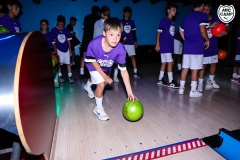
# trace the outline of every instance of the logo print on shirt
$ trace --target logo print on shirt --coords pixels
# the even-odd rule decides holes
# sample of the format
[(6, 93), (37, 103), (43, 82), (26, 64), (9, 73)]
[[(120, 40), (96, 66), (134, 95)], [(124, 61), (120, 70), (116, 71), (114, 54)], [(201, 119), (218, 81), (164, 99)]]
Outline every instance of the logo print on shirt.
[(235, 15), (235, 9), (233, 5), (221, 5), (218, 7), (217, 14), (218, 16), (221, 21), (225, 23), (229, 23), (230, 22), (234, 19)]
[(212, 36), (211, 29), (209, 29), (211, 28), (207, 29), (207, 32), (208, 38), (212, 38), (213, 34)]
[(124, 24), (124, 30), (126, 33), (130, 33), (131, 29), (131, 25), (126, 24), (125, 26)]
[(170, 35), (174, 36), (175, 30), (175, 28), (172, 24), (169, 29), (169, 31)]
[(104, 60), (101, 59), (97, 60), (97, 61), (101, 67), (111, 67), (113, 64), (114, 63), (113, 60)]
[(66, 36), (63, 34), (58, 34), (57, 38), (60, 43), (64, 43), (66, 40)]

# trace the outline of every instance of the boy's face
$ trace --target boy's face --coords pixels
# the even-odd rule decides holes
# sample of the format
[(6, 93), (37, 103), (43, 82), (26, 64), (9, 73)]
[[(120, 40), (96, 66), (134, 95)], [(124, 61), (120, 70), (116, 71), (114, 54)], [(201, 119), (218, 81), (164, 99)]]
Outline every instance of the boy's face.
[(124, 15), (124, 19), (128, 19), (126, 20), (130, 19), (130, 18), (132, 14), (131, 12), (124, 12), (123, 15)]
[(42, 30), (47, 30), (48, 26), (46, 22), (42, 22), (40, 26)]
[(118, 44), (120, 40), (121, 36), (121, 32), (120, 30), (116, 30), (110, 29), (106, 31), (103, 31), (103, 35), (105, 36), (106, 40), (106, 42), (110, 45), (108, 46), (115, 47), (118, 45)]
[(76, 21), (75, 20), (71, 20), (71, 25), (74, 26), (76, 25)]
[(205, 13), (209, 15), (212, 8), (207, 5), (205, 5), (204, 4), (203, 13)]
[(57, 26), (61, 29), (65, 28), (64, 27), (64, 22), (57, 22)]
[(172, 16), (175, 16), (177, 11), (176, 8), (170, 7), (172, 8), (168, 9), (168, 14)]
[(15, 5), (10, 6), (12, 5), (7, 5), (9, 14), (11, 14), (15, 16), (19, 16), (18, 15), (20, 11), (20, 7), (14, 4)]

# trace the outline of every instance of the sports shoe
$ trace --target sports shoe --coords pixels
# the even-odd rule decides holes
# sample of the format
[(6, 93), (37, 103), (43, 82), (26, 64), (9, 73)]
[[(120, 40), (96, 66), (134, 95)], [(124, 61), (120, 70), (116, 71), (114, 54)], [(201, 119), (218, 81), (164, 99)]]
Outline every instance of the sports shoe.
[(197, 90), (193, 91), (190, 91), (189, 96), (190, 97), (201, 97), (202, 95), (202, 93)]
[(199, 92), (203, 92), (203, 84), (198, 84), (197, 89)]
[(174, 88), (175, 89), (179, 88), (179, 86), (181, 85), (177, 84), (173, 79), (172, 82), (168, 84), (169, 89), (170, 88)]
[(231, 81), (233, 83), (238, 83), (238, 79), (236, 78), (232, 78)]
[(157, 85), (161, 85), (166, 86), (169, 84), (162, 78), (161, 80), (158, 80)]
[(217, 84), (216, 84), (215, 80), (211, 81), (212, 80), (208, 80), (207, 83), (208, 84), (212, 86), (212, 87), (216, 89), (220, 88), (221, 87)]
[(142, 76), (139, 72), (135, 72), (137, 73), (134, 73), (134, 78), (141, 78)]
[(178, 93), (181, 95), (184, 93), (184, 89), (186, 88), (179, 87)]
[(90, 86), (89, 88), (86, 83), (86, 85), (85, 84), (84, 89), (88, 94), (89, 98), (94, 98), (95, 95), (94, 94)]
[(119, 83), (119, 81), (118, 77), (114, 77), (113, 79), (115, 83)]
[(69, 77), (68, 76), (69, 81), (71, 84), (75, 82), (74, 81), (72, 77), (73, 76)]
[(104, 121), (109, 120), (109, 117), (105, 112), (103, 107), (100, 107), (96, 106), (93, 111), (95, 115), (97, 115), (100, 120)]
[(59, 82), (61, 83), (65, 82), (65, 79), (64, 81), (63, 76), (59, 76)]

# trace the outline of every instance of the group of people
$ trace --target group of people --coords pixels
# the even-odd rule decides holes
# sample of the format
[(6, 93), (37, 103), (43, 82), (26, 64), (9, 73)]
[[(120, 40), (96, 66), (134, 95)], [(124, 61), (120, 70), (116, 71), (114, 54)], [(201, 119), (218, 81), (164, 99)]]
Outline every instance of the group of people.
[[(184, 20), (176, 33), (173, 18), (177, 12), (177, 5), (172, 3), (167, 4), (166, 9), (167, 16), (161, 20), (157, 29), (155, 50), (161, 54), (161, 63), (159, 77), (157, 84), (167, 86), (171, 88), (177, 88), (179, 94), (184, 94), (186, 79), (189, 69), (191, 70), (191, 89), (189, 95), (191, 97), (198, 97), (202, 96), (203, 88), (203, 81), (206, 65), (210, 64), (210, 72), (207, 84), (215, 88), (220, 88), (218, 84), (214, 81), (217, 61), (218, 63), (218, 38), (227, 35), (229, 30), (228, 24), (224, 24), (228, 27), (224, 33), (213, 36), (211, 33), (211, 28), (216, 27), (220, 21), (217, 17), (211, 15), (212, 1), (194, 0), (192, 4), (193, 10)], [(137, 45), (136, 26), (134, 22), (131, 18), (132, 10), (130, 7), (124, 7), (123, 12), (123, 19), (113, 18), (110, 17), (110, 8), (107, 6), (98, 7), (93, 5), (91, 14), (85, 16), (83, 24), (83, 35), (81, 47), (81, 52), (83, 55), (80, 61), (80, 78), (84, 78), (84, 65), (88, 69), (90, 76), (84, 88), (90, 98), (95, 98), (96, 106), (93, 111), (100, 120), (108, 120), (109, 118), (104, 109), (103, 104), (103, 92), (106, 85), (114, 82), (119, 83), (118, 75), (119, 69), (126, 89), (129, 100), (137, 100), (137, 97), (133, 94), (130, 82), (130, 78), (126, 66), (126, 52), (131, 59), (134, 73), (134, 78), (139, 78), (142, 76), (138, 71), (135, 57), (136, 53), (135, 49)], [(70, 22), (65, 29), (65, 17), (60, 14), (57, 18), (57, 26), (48, 31), (49, 24), (46, 19), (40, 20), (40, 27), (42, 33), (46, 39), (53, 54), (58, 54), (60, 59), (60, 64), (67, 64), (68, 77), (70, 83), (74, 83), (72, 76), (71, 65), (75, 65), (74, 56), (71, 63), (71, 56), (74, 55), (74, 45), (81, 43), (71, 41), (75, 35), (73, 28), (77, 20), (74, 16), (70, 18)], [(8, 14), (0, 14), (0, 24), (6, 27), (12, 32), (22, 32), (20, 24), (16, 18), (22, 6), (18, 0), (6, 0), (12, 3), (7, 3), (8, 10)], [(173, 79), (173, 66), (176, 59), (180, 73), (180, 85)], [(240, 83), (240, 69), (235, 67), (232, 81)], [(240, 48), (239, 46), (240, 38), (238, 38), (238, 44), (236, 60), (240, 60)], [(60, 82), (65, 82), (59, 67), (59, 78)], [(168, 83), (164, 79), (164, 73), (167, 67)], [(114, 69), (113, 80), (109, 72), (112, 68)], [(92, 84), (96, 85), (95, 92), (91, 89)], [(16, 23), (11, 22), (7, 19), (13, 19)], [(237, 37), (240, 37), (240, 30)], [(180, 59), (182, 53), (182, 61)], [(0, 10), (2, 6), (0, 3)]]

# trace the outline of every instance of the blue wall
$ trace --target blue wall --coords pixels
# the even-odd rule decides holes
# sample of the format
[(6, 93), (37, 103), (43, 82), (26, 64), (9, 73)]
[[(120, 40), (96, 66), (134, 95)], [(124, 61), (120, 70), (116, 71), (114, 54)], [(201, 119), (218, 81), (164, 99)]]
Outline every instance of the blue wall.
[[(159, 22), (161, 18), (165, 17), (165, 10), (166, 2), (159, 2), (153, 5), (147, 0), (143, 0), (135, 4), (133, 4), (131, 0), (120, 0), (117, 4), (112, 0), (98, 0), (98, 2), (93, 2), (93, 0), (76, 0), (75, 2), (70, 0), (41, 0), (41, 4), (36, 4), (31, 1), (33, 0), (21, 0), (23, 7), (23, 13), (20, 18), (20, 22), (22, 26), (24, 32), (29, 32), (35, 30), (39, 30), (39, 23), (41, 19), (47, 19), (50, 24), (50, 29), (56, 26), (56, 19), (59, 14), (65, 15), (66, 19), (66, 24), (70, 23), (69, 22), (69, 17), (73, 16), (77, 18), (77, 23), (73, 30), (77, 33), (77, 36), (81, 41), (83, 32), (82, 31), (82, 25), (84, 16), (85, 16), (91, 12), (91, 8), (94, 4), (100, 6), (107, 5), (111, 8), (111, 16), (114, 17), (122, 18), (122, 9), (126, 6), (130, 6), (133, 11), (132, 19), (135, 21), (137, 29), (137, 36), (139, 45), (155, 45), (156, 37), (156, 32)], [(177, 3), (178, 7), (178, 14), (175, 23), (177, 29), (181, 22), (186, 15), (191, 12), (191, 6), (183, 6), (182, 3)]]

